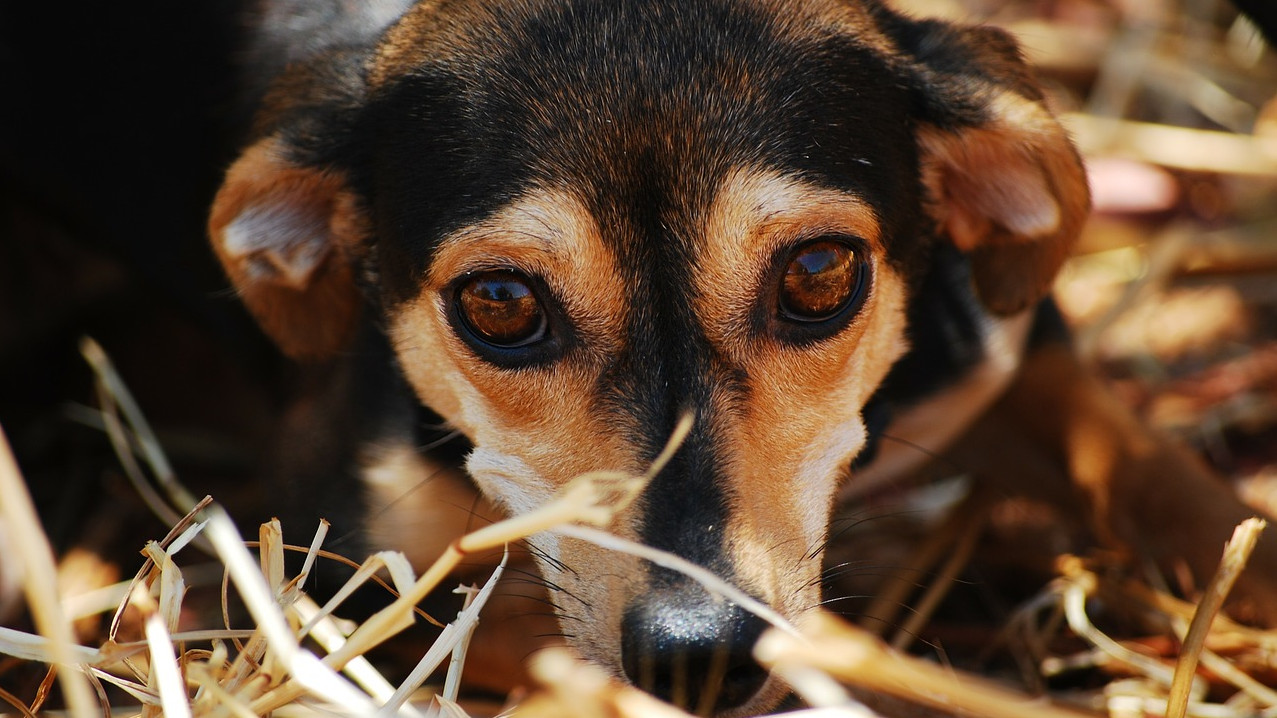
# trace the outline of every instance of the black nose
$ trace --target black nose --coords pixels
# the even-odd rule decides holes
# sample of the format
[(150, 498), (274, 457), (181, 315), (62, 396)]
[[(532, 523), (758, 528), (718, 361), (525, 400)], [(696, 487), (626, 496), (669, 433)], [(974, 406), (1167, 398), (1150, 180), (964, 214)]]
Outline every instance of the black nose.
[(666, 701), (702, 716), (743, 705), (757, 693), (767, 679), (768, 672), (753, 660), (752, 647), (767, 625), (762, 620), (731, 603), (712, 597), (698, 587), (689, 587), (684, 590), (647, 596), (626, 611), (621, 629), (623, 667), (630, 680), (638, 687)]

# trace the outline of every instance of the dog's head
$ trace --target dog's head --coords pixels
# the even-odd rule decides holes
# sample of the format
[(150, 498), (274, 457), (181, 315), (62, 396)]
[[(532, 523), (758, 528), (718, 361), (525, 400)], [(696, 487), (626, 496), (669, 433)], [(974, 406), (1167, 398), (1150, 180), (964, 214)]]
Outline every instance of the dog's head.
[[(418, 398), (466, 434), (475, 446), (467, 467), (485, 494), (517, 514), (541, 503), (572, 477), (597, 468), (642, 471), (663, 446), (681, 414), (694, 413), (695, 426), (677, 454), (612, 530), (705, 565), (791, 618), (818, 605), (821, 552), (834, 493), (866, 438), (860, 410), (907, 346), (906, 307), (935, 242), (951, 242), (971, 261), (974, 290), (991, 314), (1012, 315), (1040, 300), (1076, 234), (1088, 201), (1080, 163), (1007, 36), (994, 30), (906, 20), (870, 2), (739, 0), (461, 0), (418, 4), (371, 47), (332, 51), (280, 79), (267, 102), (257, 140), (230, 170), (210, 219), (213, 244), (246, 303), (285, 351), (302, 358), (343, 351), (361, 320), (382, 325)], [(741, 715), (774, 705), (783, 691), (748, 656), (761, 622), (675, 575), (565, 539), (544, 541), (543, 571), (562, 591), (563, 628), (581, 654), (642, 686), (700, 709)]]

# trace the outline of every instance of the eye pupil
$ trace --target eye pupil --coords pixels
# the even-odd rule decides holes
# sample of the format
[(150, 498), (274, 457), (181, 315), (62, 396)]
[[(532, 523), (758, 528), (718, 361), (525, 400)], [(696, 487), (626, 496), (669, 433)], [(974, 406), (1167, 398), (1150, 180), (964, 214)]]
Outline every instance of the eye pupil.
[(783, 275), (779, 293), (779, 308), (785, 317), (799, 321), (810, 322), (827, 320), (837, 314), (853, 300), (859, 286), (859, 264), (855, 253), (845, 243), (829, 240), (820, 240), (803, 245), (792, 254)]
[(465, 282), (458, 290), (457, 301), (460, 314), (469, 330), (480, 340), (499, 347), (515, 347), (533, 343), (544, 336), (547, 324), (545, 312), (525, 277), (510, 271), (492, 271), (477, 275)]

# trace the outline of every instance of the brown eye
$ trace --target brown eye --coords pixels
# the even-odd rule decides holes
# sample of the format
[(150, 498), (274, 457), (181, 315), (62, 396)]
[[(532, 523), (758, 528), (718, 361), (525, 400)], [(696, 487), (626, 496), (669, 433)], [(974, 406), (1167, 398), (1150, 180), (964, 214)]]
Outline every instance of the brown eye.
[(844, 243), (830, 240), (820, 240), (801, 245), (790, 257), (783, 276), (779, 291), (778, 302), (782, 317), (802, 322), (817, 322), (829, 319), (838, 314), (858, 296), (862, 285), (861, 263), (855, 252)]
[(467, 328), (479, 339), (494, 346), (508, 348), (528, 345), (544, 337), (547, 329), (546, 314), (531, 287), (528, 278), (512, 271), (490, 271), (477, 274), (463, 283), (458, 289), (457, 302), (459, 313)]

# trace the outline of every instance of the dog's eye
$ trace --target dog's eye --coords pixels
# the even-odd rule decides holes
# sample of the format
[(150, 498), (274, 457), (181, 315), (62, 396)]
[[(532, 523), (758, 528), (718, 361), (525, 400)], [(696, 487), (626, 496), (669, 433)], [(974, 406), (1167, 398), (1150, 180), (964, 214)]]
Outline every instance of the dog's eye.
[(778, 298), (779, 310), (784, 318), (801, 322), (820, 322), (836, 316), (857, 297), (863, 284), (860, 258), (847, 244), (831, 240), (818, 240), (801, 245), (790, 256), (782, 277)]
[(457, 304), (460, 315), (466, 326), (475, 337), (491, 345), (507, 348), (524, 346), (534, 343), (545, 336), (547, 329), (546, 313), (526, 277), (511, 271), (488, 271), (470, 277), (458, 287)]

